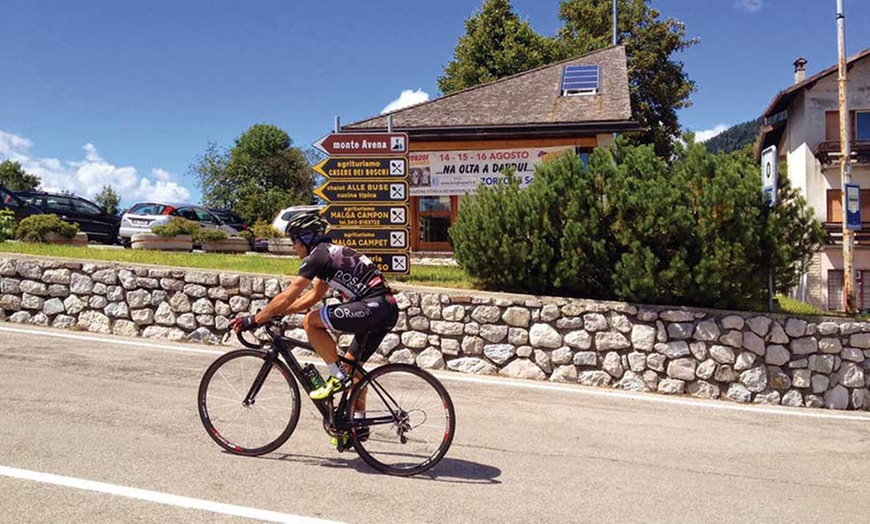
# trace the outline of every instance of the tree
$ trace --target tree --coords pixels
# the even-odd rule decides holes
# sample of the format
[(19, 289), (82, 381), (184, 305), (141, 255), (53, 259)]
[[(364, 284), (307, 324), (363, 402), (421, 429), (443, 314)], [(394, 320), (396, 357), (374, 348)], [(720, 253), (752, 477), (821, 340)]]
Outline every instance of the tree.
[[(684, 71), (682, 62), (671, 60), (672, 55), (697, 43), (696, 39), (686, 40), (684, 24), (671, 18), (660, 20), (658, 11), (649, 6), (649, 0), (618, 0), (618, 39), (626, 48), (631, 100), (634, 116), (645, 129), (633, 136), (634, 143), (652, 143), (657, 154), (669, 160), (674, 150), (674, 144), (680, 133), (677, 110), (691, 105), (689, 98), (696, 87)], [(559, 17), (564, 23), (558, 34), (558, 58), (566, 58), (586, 53), (612, 45), (612, 2), (599, 0), (564, 0), (560, 5)]]
[(758, 139), (763, 125), (763, 116), (758, 118), (738, 124), (729, 128), (704, 142), (707, 150), (712, 153), (722, 152), (727, 153), (733, 152), (742, 149), (748, 145), (754, 146)]
[[(527, 22), (520, 21), (507, 0), (489, 0), (484, 3), (482, 11), (471, 16), (466, 22), (466, 34), (460, 38), (454, 52), (454, 59), (445, 67), (444, 75), (438, 78), (439, 87), (445, 94), (498, 79), (561, 60), (589, 53), (612, 45), (612, 4), (610, 0), (565, 0), (560, 3), (559, 18), (564, 22), (556, 37), (549, 38), (538, 35)], [(644, 127), (644, 131), (632, 134), (633, 143), (654, 143), (656, 153), (666, 159), (670, 158), (680, 132), (677, 111), (690, 105), (689, 97), (695, 89), (695, 83), (689, 80), (682, 63), (671, 59), (673, 54), (696, 44), (698, 40), (686, 40), (684, 24), (670, 18), (661, 21), (658, 11), (649, 6), (649, 0), (619, 0), (618, 39), (626, 48), (630, 94), (634, 118)]]
[(111, 185), (104, 185), (99, 193), (94, 198), (95, 202), (99, 204), (104, 213), (112, 215), (117, 214), (119, 210), (118, 206), (120, 202), (120, 197), (117, 192), (113, 189)]
[(441, 91), (446, 94), (515, 74), (551, 62), (553, 57), (553, 43), (535, 32), (527, 21), (521, 21), (513, 11), (509, 0), (487, 0), (479, 13), (475, 13), (465, 21), (466, 34), (460, 38), (455, 50), (453, 60), (445, 67), (444, 74), (438, 78), (438, 85)]
[(220, 149), (217, 144), (210, 142), (205, 152), (197, 157), (196, 161), (190, 165), (189, 171), (196, 177), (203, 192), (203, 202), (209, 206), (231, 209), (252, 224), (259, 219), (270, 221), (279, 210), (286, 207), (313, 202), (314, 172), (302, 151), (292, 146), (292, 140), (286, 132), (272, 125), (256, 124), (235, 140), (235, 145), (230, 149)]
[(4, 160), (0, 165), (0, 185), (1, 185), (12, 191), (25, 191), (37, 189), (42, 182), (38, 176), (27, 173), (18, 161)]

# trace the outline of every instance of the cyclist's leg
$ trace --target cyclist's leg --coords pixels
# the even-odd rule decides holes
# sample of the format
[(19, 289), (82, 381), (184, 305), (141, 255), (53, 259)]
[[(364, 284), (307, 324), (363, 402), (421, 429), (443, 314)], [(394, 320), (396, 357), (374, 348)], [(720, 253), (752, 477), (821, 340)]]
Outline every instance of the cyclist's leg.
[(338, 355), (335, 342), (327, 330), (319, 310), (307, 312), (303, 320), (303, 326), (310, 342), (316, 353), (328, 364), (335, 364), (338, 360)]
[[(365, 363), (377, 350), (380, 344), (390, 331), (390, 329), (376, 331), (356, 334), (345, 357), (350, 360), (354, 360), (358, 359), (361, 363)], [(361, 392), (357, 400), (355, 407), (355, 411), (360, 412), (365, 412), (367, 390)], [(362, 377), (362, 373), (357, 372), (353, 378), (353, 383), (357, 384)]]

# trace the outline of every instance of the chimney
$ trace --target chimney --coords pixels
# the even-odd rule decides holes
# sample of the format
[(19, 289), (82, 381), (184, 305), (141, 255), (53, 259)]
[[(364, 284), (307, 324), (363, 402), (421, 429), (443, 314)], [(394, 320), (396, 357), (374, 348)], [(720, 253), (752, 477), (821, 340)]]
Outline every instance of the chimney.
[(805, 68), (807, 61), (804, 57), (800, 57), (793, 63), (794, 67), (795, 79), (795, 84), (802, 82), (806, 77), (806, 73)]

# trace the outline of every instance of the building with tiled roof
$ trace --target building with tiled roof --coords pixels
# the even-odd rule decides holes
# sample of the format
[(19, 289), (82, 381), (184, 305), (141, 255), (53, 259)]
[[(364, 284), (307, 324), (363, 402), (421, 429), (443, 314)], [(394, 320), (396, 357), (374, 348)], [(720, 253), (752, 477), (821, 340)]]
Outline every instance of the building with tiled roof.
[(460, 199), (476, 190), (480, 183), (492, 185), (504, 180), (500, 172), (508, 166), (513, 167), (525, 184), (532, 180), (535, 165), (552, 155), (571, 148), (585, 158), (593, 148), (611, 143), (614, 134), (640, 129), (632, 119), (625, 50), (623, 46), (614, 46), (453, 93), (430, 101), (342, 126), (340, 131), (387, 131), (391, 119), (391, 131), (408, 133), (410, 143), (411, 247), (413, 251), (451, 251), (446, 231), (455, 219)]

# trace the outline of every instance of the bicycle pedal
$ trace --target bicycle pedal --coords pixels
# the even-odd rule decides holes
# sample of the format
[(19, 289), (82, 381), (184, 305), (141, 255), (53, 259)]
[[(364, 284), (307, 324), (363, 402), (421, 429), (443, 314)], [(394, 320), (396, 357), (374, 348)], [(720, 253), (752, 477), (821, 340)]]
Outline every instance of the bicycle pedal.
[(331, 445), (335, 447), (338, 452), (341, 453), (350, 448), (350, 444), (349, 439), (346, 435), (339, 437), (333, 437), (331, 440)]

